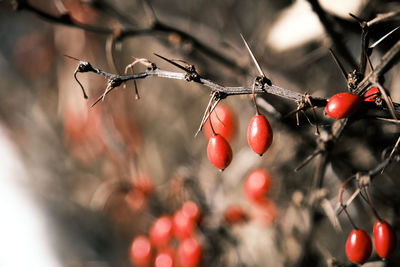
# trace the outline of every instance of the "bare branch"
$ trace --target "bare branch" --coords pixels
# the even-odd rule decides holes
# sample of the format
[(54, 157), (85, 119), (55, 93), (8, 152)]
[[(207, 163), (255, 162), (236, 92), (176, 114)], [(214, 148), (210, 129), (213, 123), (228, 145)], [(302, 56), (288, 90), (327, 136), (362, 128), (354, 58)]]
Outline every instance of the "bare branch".
[(113, 35), (118, 41), (128, 37), (134, 37), (146, 35), (153, 35), (158, 32), (165, 33), (174, 33), (179, 35), (183, 40), (187, 40), (189, 42), (200, 51), (223, 64), (232, 68), (240, 73), (246, 73), (246, 69), (241, 66), (234, 60), (222, 54), (209, 46), (190, 34), (183, 31), (177, 28), (167, 25), (164, 23), (157, 20), (148, 28), (139, 29), (133, 28), (111, 29), (113, 28), (98, 27), (80, 23), (72, 19), (69, 14), (63, 14), (59, 16), (53, 15), (39, 9), (32, 5), (27, 1), (18, 1), (17, 10), (25, 10), (39, 16), (39, 17), (52, 23), (59, 24), (84, 30), (90, 32), (106, 35)]

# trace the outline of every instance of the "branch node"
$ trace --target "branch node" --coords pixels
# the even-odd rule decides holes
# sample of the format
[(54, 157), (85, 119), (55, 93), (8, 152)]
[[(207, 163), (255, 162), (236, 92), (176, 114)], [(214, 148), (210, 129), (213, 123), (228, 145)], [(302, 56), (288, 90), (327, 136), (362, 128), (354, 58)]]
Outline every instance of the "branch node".
[(370, 175), (366, 174), (361, 174), (359, 171), (356, 175), (356, 179), (358, 182), (360, 188), (369, 186), (371, 182), (371, 178)]

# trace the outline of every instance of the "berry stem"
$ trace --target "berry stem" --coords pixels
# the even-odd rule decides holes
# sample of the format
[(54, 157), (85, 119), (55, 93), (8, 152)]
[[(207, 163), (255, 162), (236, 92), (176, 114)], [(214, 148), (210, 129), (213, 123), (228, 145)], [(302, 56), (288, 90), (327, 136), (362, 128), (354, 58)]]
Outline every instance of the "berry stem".
[(350, 215), (347, 210), (347, 206), (344, 204), (343, 203), (343, 194), (345, 186), (353, 179), (355, 178), (355, 175), (353, 175), (346, 179), (342, 184), (339, 190), (339, 194), (338, 199), (339, 197), (339, 202), (342, 208), (346, 214), (348, 218), (354, 229), (358, 229), (358, 228), (352, 219)]
[(351, 217), (347, 210), (346, 206), (343, 205), (342, 207), (350, 222), (354, 229), (358, 230), (359, 229), (354, 222)]
[(215, 136), (217, 135), (213, 127), (211, 120), (211, 115), (212, 111), (211, 110), (211, 106), (210, 106), (208, 111), (209, 115), (208, 117), (209, 117), (208, 119), (210, 126), (211, 129), (214, 136)]
[(379, 215), (373, 204), (373, 203), (368, 190), (366, 185), (364, 188), (363, 188), (366, 195), (366, 199), (368, 204), (375, 216), (379, 221), (382, 221), (382, 219)]
[(257, 117), (260, 113), (256, 102), (255, 93), (255, 84), (256, 80), (253, 84), (252, 91), (252, 97), (253, 101), (256, 111), (256, 112)]

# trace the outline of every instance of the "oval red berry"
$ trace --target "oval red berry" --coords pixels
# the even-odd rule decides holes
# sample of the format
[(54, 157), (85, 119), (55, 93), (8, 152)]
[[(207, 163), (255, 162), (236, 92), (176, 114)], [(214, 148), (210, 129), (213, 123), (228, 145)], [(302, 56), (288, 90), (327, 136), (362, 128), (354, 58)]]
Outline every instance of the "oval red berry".
[(395, 233), (390, 225), (385, 221), (384, 220), (380, 221), (379, 220), (375, 222), (373, 229), (373, 233), (374, 239), (375, 249), (378, 255), (383, 259), (385, 259), (389, 257), (393, 252), (396, 246), (396, 237)]
[(366, 262), (370, 256), (372, 251), (372, 244), (371, 239), (367, 233), (363, 230), (361, 229), (357, 229), (359, 230), (354, 229), (350, 234), (346, 242), (346, 254), (350, 261), (357, 264), (362, 264)]
[(362, 102), (362, 98), (359, 95), (345, 92), (343, 93), (339, 93), (331, 97), (326, 105), (325, 110), (328, 116), (335, 119), (340, 119), (349, 117), (359, 110)]
[(218, 134), (216, 135), (211, 137), (209, 140), (207, 148), (207, 155), (210, 162), (213, 165), (217, 168), (221, 170), (223, 170), (227, 167), (228, 167), (231, 162), (232, 158), (232, 152), (231, 148), (229, 144), (225, 139), (225, 138)]
[(252, 118), (248, 127), (247, 135), (248, 143), (254, 152), (261, 155), (269, 148), (272, 143), (273, 139), (273, 132), (271, 127), (268, 121), (264, 115), (260, 114), (261, 115), (256, 115)]

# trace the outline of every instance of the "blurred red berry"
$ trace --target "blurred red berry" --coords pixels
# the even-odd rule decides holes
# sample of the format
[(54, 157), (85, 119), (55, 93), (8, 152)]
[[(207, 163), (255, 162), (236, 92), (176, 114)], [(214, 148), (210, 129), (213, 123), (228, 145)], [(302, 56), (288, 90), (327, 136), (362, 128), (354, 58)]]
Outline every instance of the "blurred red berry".
[(201, 216), (199, 207), (198, 206), (195, 202), (191, 201), (188, 201), (184, 202), (181, 209), (183, 213), (194, 221), (197, 221), (200, 217)]
[(184, 212), (181, 208), (180, 210), (176, 211), (176, 212), (173, 217), (173, 228), (174, 234), (177, 239), (184, 239), (189, 237), (193, 235), (195, 227), (195, 221), (190, 217), (186, 214)]
[[(222, 104), (218, 104), (215, 108), (210, 117), (212, 125), (216, 133), (222, 135), (228, 142), (231, 141), (234, 134), (235, 128), (235, 118), (232, 109), (228, 106)], [(213, 136), (213, 133), (208, 119), (204, 125), (204, 134), (206, 137), (208, 139)]]
[(151, 261), (152, 251), (152, 247), (150, 241), (146, 236), (142, 235), (135, 237), (131, 245), (130, 252), (130, 258), (133, 264), (137, 265), (138, 266), (145, 266), (149, 265)]
[(153, 245), (157, 247), (162, 247), (166, 246), (169, 242), (172, 236), (173, 226), (171, 217), (167, 216), (161, 216), (154, 222), (150, 230), (150, 239)]
[(258, 222), (262, 225), (267, 226), (271, 225), (275, 220), (277, 216), (278, 210), (276, 204), (271, 200), (266, 198), (252, 206), (252, 217)]
[(224, 212), (224, 219), (227, 224), (232, 225), (239, 224), (247, 221), (248, 219), (247, 213), (244, 210), (240, 205), (231, 205), (226, 208)]
[(178, 261), (182, 267), (195, 267), (199, 265), (201, 260), (202, 254), (202, 248), (200, 244), (196, 239), (191, 237), (184, 240), (179, 244), (177, 252)]
[(154, 188), (154, 186), (153, 182), (151, 178), (148, 174), (144, 173), (139, 173), (132, 179), (132, 183), (134, 188), (143, 192), (144, 194), (149, 195), (153, 192)]
[(155, 257), (154, 263), (154, 267), (174, 267), (175, 265), (175, 261), (174, 252), (170, 247), (169, 249), (165, 249), (157, 253)]
[(250, 201), (255, 202), (259, 202), (263, 200), (270, 187), (271, 183), (271, 179), (269, 175), (265, 170), (261, 169), (256, 169), (252, 171), (247, 175), (247, 176), (244, 183), (244, 191), (246, 196)]
[(129, 206), (133, 211), (139, 211), (143, 210), (147, 203), (147, 197), (142, 191), (135, 188), (134, 188), (126, 195), (125, 199)]

